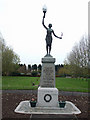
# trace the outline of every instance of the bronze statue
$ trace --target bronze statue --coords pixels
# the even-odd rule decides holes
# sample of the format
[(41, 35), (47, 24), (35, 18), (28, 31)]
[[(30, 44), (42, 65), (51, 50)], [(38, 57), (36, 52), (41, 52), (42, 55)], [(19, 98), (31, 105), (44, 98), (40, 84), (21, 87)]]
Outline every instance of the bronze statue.
[[(53, 24), (49, 24), (47, 29), (46, 25), (45, 27), (44, 20), (46, 11), (42, 11), (44, 12), (44, 14), (43, 18), (42, 23), (44, 27), (47, 31), (47, 34), (45, 39), (46, 41), (46, 47), (47, 55), (50, 55), (52, 42), (52, 32), (54, 36), (60, 39), (62, 39), (62, 37), (59, 37), (55, 34), (53, 29), (51, 29), (52, 25)], [(63, 33), (61, 33), (61, 36), (63, 36)], [(49, 48), (49, 52), (48, 50)]]

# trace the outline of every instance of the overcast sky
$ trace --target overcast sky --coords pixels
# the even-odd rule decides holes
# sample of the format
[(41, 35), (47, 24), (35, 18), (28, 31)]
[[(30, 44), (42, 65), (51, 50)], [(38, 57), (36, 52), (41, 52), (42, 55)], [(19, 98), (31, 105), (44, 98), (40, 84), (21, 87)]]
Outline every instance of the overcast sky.
[(11, 47), (20, 57), (21, 63), (24, 64), (40, 64), (41, 62), (41, 58), (45, 56), (46, 54), (46, 44), (45, 40), (46, 32), (45, 28), (42, 25), (42, 19), (43, 15), (42, 8), (44, 4), (47, 6), (47, 11), (45, 20), (45, 24), (47, 27), (49, 23), (52, 23), (52, 28), (56, 34), (56, 35), (60, 36), (62, 31), (63, 33), (63, 39), (58, 39), (53, 36), (53, 40), (51, 54), (55, 59), (56, 57), (56, 64), (63, 64), (63, 62), (67, 56), (67, 55), (71, 50), (75, 43), (79, 42), (82, 36), (83, 35), (87, 34), (88, 30), (88, 1), (90, 0), (0, 0), (0, 32), (2, 33), (3, 37), (5, 40), (7, 45)]

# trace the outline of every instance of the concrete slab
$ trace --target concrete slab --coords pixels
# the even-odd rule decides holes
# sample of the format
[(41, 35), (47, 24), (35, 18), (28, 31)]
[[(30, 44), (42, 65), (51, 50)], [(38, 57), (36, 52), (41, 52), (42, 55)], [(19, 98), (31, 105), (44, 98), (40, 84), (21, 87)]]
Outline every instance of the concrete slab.
[(59, 106), (57, 107), (41, 107), (35, 106), (37, 107), (31, 107), (29, 101), (24, 101), (20, 102), (20, 103), (15, 110), (16, 113), (29, 114), (63, 114), (67, 115), (80, 114), (81, 112), (72, 102), (66, 101), (66, 105), (65, 108), (60, 108)]

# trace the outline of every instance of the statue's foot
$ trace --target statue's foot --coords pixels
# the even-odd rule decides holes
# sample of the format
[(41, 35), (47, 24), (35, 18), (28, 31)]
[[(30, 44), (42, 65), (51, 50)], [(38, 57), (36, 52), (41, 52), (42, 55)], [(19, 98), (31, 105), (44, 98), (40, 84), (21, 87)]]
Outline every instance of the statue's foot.
[(49, 54), (51, 53), (47, 54), (46, 53), (45, 57), (53, 57)]

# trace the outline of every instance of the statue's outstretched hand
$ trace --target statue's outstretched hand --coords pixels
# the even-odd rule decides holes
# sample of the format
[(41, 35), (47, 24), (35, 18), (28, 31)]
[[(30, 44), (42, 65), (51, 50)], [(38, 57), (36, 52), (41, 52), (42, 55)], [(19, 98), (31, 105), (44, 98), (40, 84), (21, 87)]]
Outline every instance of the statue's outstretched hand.
[(62, 39), (62, 37), (57, 37), (60, 39)]
[(57, 37), (60, 39), (62, 39), (63, 33), (61, 31), (61, 37)]

